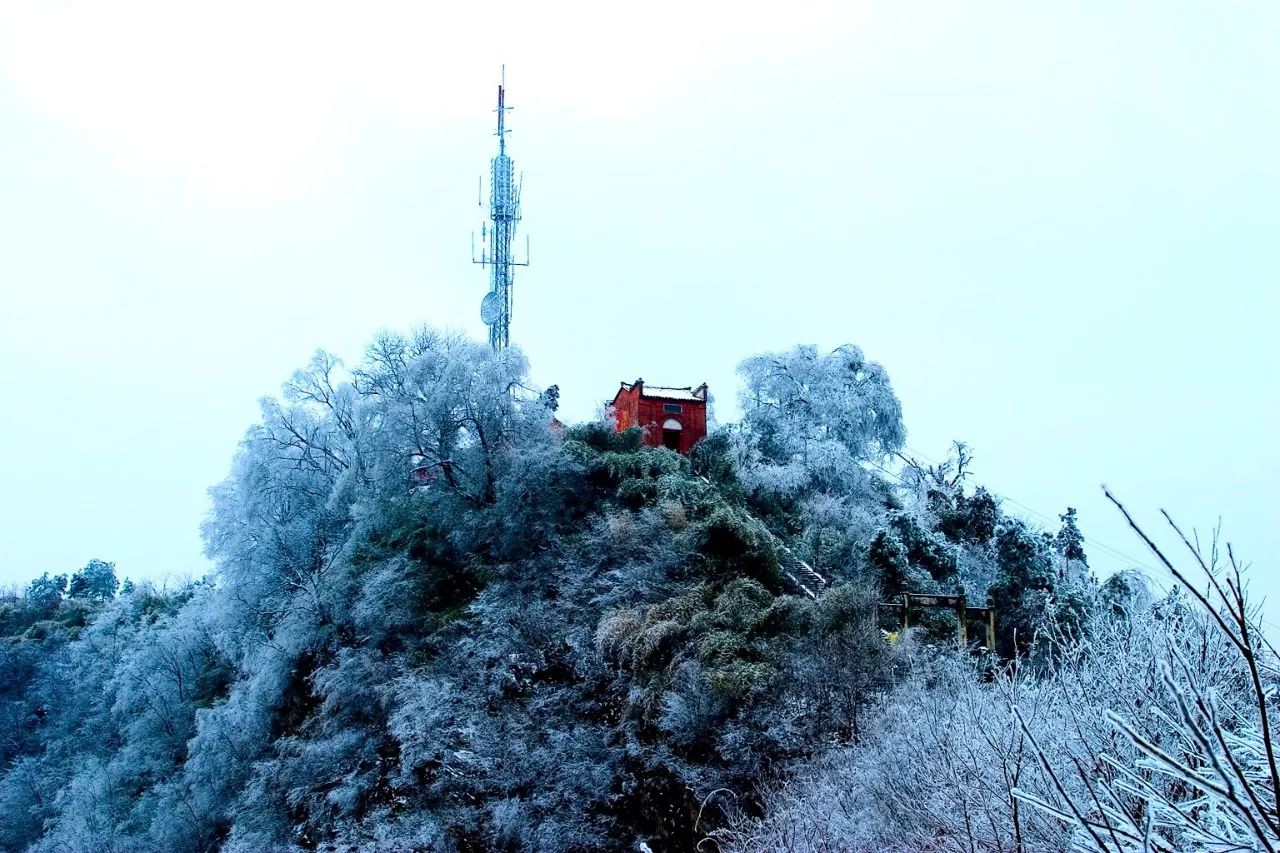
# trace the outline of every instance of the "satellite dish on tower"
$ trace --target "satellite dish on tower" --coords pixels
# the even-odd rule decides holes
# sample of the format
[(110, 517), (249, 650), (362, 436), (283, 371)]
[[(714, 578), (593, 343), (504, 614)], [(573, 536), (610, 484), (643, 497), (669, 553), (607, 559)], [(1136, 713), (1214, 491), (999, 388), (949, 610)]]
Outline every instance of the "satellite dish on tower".
[(502, 308), (500, 296), (496, 291), (488, 291), (482, 301), (480, 311), (482, 321), (487, 325), (491, 326), (497, 323), (500, 318)]

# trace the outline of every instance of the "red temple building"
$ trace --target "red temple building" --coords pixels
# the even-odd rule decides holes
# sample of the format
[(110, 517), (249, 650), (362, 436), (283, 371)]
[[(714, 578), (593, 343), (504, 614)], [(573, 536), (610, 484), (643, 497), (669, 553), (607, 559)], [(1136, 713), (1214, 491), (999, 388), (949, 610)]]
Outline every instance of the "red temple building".
[(611, 405), (618, 432), (637, 426), (644, 430), (644, 444), (654, 447), (664, 446), (684, 455), (707, 434), (707, 387), (705, 383), (696, 388), (647, 386), (641, 378), (632, 383), (622, 383)]

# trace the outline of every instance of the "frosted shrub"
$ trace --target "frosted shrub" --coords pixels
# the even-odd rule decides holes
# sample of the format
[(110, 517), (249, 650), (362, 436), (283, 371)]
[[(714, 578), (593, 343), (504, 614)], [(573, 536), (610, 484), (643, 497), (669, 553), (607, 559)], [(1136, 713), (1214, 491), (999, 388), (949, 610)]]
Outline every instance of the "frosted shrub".
[(1051, 668), (1011, 667), (992, 672), (950, 653), (914, 659), (912, 674), (880, 708), (860, 744), (830, 752), (802, 769), (766, 798), (766, 817), (719, 837), (724, 850), (855, 851), (1211, 851), (1280, 849), (1277, 833), (1274, 700), (1278, 675), (1275, 652), (1261, 639), (1249, 619), (1234, 557), (1223, 573), (1193, 545), (1193, 559), (1208, 573), (1212, 600), (1155, 550), (1188, 590), (1154, 602), (1135, 593), (1096, 613), (1086, 634), (1057, 637)]
[[(1280, 666), (1275, 649), (1263, 638), (1247, 605), (1240, 566), (1229, 546), (1223, 562), (1215, 539), (1207, 553), (1166, 517), (1208, 582), (1204, 592), (1149, 539), (1114, 497), (1108, 495), (1155, 555), (1189, 594), (1188, 613), (1172, 619), (1176, 629), (1153, 639), (1152, 685), (1144, 705), (1106, 707), (1104, 715), (1112, 730), (1113, 743), (1090, 751), (1091, 764), (1075, 766), (1078, 786), (1069, 784), (1070, 777), (1054, 768), (1050, 750), (1036, 740), (1032, 744), (1051, 784), (1037, 788), (1016, 788), (1015, 795), (1072, 828), (1071, 849), (1106, 851), (1223, 851), (1280, 849), (1280, 773), (1277, 769), (1275, 699), (1280, 683)], [(1020, 721), (1030, 738), (1035, 727)]]

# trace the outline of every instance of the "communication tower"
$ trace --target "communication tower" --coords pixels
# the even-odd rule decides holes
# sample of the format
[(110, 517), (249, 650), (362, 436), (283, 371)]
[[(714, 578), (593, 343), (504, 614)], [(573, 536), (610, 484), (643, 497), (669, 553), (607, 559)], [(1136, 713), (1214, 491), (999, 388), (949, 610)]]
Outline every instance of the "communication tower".
[[(489, 290), (481, 304), (481, 318), (489, 328), (489, 343), (496, 350), (506, 349), (510, 342), (514, 267), (528, 266), (528, 242), (523, 261), (515, 260), (513, 243), (521, 217), (520, 204), (522, 176), (518, 182), (514, 176), (514, 164), (506, 149), (505, 113), (512, 108), (505, 106), (505, 69), (497, 96), (497, 135), (499, 142), (498, 153), (491, 161), (489, 205), (489, 221), (482, 224), (481, 241), (478, 256), (475, 250), (473, 233), (473, 262), (490, 269)], [(478, 196), (478, 205), (484, 205)]]

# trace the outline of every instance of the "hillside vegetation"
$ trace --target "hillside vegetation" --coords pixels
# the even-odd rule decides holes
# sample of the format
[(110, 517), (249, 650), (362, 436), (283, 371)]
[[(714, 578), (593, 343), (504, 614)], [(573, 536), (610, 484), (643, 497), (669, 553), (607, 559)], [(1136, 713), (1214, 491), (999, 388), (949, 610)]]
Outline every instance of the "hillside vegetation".
[[(381, 336), (353, 369), (321, 352), (290, 380), (246, 435), (203, 530), (215, 575), (177, 590), (141, 583), (118, 592), (111, 565), (96, 561), (70, 579), (44, 577), (0, 607), (0, 848), (17, 851), (522, 850), (1062, 850), (1277, 849), (1276, 772), (1270, 749), (1276, 669), (1230, 586), (1203, 603), (1185, 592), (1154, 599), (1135, 574), (1098, 582), (1090, 574), (1073, 510), (1065, 509), (1060, 530), (1039, 531), (1005, 514), (994, 496), (967, 483), (968, 454), (962, 446), (946, 464), (885, 473), (906, 432), (886, 372), (851, 345), (824, 355), (809, 346), (744, 360), (743, 421), (714, 431), (688, 457), (642, 445), (640, 433), (593, 423), (554, 428), (554, 395), (529, 387), (524, 357), (426, 329), (409, 337)], [(875, 603), (904, 592), (962, 593), (997, 610), (997, 649), (956, 648), (954, 617), (934, 612), (907, 634), (881, 623)], [(832, 582), (816, 600), (795, 586), (780, 568), (785, 547)]]

